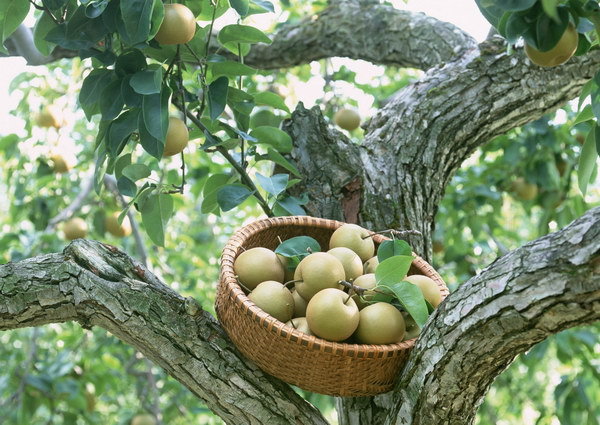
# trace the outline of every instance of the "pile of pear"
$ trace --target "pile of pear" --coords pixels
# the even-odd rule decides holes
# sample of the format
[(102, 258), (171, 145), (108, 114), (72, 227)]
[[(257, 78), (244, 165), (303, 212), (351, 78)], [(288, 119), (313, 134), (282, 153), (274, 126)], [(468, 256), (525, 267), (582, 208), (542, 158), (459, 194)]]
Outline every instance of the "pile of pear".
[[(375, 269), (379, 263), (371, 234), (365, 229), (355, 224), (345, 224), (337, 229), (330, 238), (328, 251), (312, 253), (303, 258), (295, 269), (288, 268), (289, 259), (263, 247), (252, 248), (240, 253), (234, 264), (234, 271), (241, 286), (249, 292), (248, 297), (261, 309), (278, 320), (302, 332), (335, 342), (346, 342), (364, 344), (392, 344), (417, 337), (420, 330), (410, 315), (385, 302), (368, 302), (374, 294), (373, 290), (376, 286)], [(441, 301), (441, 294), (437, 284), (427, 276), (411, 275), (403, 279), (421, 288), (426, 300), (435, 308)], [(348, 293), (348, 287), (341, 284), (342, 280), (365, 290), (360, 297), (357, 293)], [(295, 285), (289, 290), (290, 283)]]

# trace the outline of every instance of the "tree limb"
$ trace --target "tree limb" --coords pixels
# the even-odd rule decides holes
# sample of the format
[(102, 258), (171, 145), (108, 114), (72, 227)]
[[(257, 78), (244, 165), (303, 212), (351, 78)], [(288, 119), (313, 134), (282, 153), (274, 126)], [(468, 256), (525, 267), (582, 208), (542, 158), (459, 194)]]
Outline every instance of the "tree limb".
[(458, 59), (469, 50), (476, 48), (476, 40), (455, 26), (420, 13), (399, 10), (387, 5), (359, 4), (355, 2), (341, 1), (326, 9), (318, 15), (307, 18), (297, 23), (284, 26), (274, 35), (272, 45), (255, 45), (244, 59), (247, 64), (263, 69), (285, 68), (320, 59), (338, 56), (365, 60), (377, 64), (416, 68), (425, 70)]
[[(291, 67), (320, 59), (334, 57), (345, 57), (365, 60), (378, 64), (417, 68), (425, 70), (458, 59), (468, 51), (476, 48), (476, 41), (469, 35), (450, 23), (443, 22), (421, 13), (399, 10), (387, 5), (376, 4), (370, 1), (340, 1), (333, 4), (318, 15), (307, 18), (295, 24), (284, 25), (273, 37), (273, 44), (255, 44), (244, 60), (246, 64), (262, 69), (274, 69)], [(30, 65), (41, 65), (66, 57), (77, 57), (77, 52), (57, 47), (50, 56), (44, 57), (34, 45), (31, 30), (22, 25), (7, 41), (6, 45), (10, 56), (23, 56)]]
[[(375, 423), (403, 425), (446, 424), (471, 424), (474, 420), (477, 409), (492, 382), (517, 356), (548, 337), (565, 329), (600, 320), (600, 207), (591, 210), (564, 229), (536, 240), (502, 257), (450, 295), (431, 316), (416, 344), (394, 392), (374, 398), (345, 399), (341, 402), (348, 417), (359, 417), (367, 423)], [(349, 424), (348, 420), (342, 420), (340, 424)]]
[(0, 330), (77, 320), (83, 327), (100, 326), (137, 349), (206, 402), (207, 406), (229, 424), (326, 424), (320, 412), (296, 394), (291, 387), (261, 372), (257, 367), (240, 355), (213, 317), (205, 311), (196, 311), (185, 308), (185, 299), (163, 284), (145, 268), (114, 247), (96, 242), (79, 239), (70, 244), (62, 254), (50, 254), (0, 266)]

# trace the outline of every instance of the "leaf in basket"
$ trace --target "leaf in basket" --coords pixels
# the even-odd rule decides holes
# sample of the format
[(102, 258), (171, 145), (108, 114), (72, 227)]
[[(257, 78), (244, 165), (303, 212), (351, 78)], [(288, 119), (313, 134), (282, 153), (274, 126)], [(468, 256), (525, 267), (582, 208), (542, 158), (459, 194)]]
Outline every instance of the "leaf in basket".
[(385, 284), (391, 285), (402, 281), (405, 277), (413, 260), (413, 256), (403, 255), (395, 255), (379, 263), (375, 271), (376, 285)]
[(377, 253), (377, 257), (380, 263), (393, 256), (399, 255), (406, 256), (412, 256), (412, 250), (409, 244), (402, 240), (387, 240), (382, 243), (378, 248)]
[(275, 253), (290, 258), (295, 258), (299, 260), (314, 252), (320, 252), (321, 250), (320, 244), (313, 238), (306, 236), (298, 236), (289, 239), (283, 242), (275, 249)]
[(395, 298), (399, 301), (401, 305), (412, 317), (421, 329), (429, 317), (428, 307), (422, 292), (418, 286), (405, 281), (390, 284), (384, 284), (376, 286), (379, 289), (386, 289), (393, 294)]

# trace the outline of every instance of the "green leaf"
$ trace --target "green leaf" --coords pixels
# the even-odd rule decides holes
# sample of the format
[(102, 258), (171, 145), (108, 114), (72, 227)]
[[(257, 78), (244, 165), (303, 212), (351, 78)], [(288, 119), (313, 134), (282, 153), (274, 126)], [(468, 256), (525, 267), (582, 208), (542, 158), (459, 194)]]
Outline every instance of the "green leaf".
[(588, 134), (585, 142), (582, 148), (579, 160), (578, 171), (577, 175), (579, 188), (584, 196), (586, 194), (587, 188), (594, 173), (594, 171), (597, 166), (597, 160), (598, 154), (596, 150), (596, 137), (600, 136), (596, 134), (599, 130), (596, 123), (593, 128)]
[(46, 35), (53, 29), (57, 26), (48, 13), (43, 13), (37, 21), (34, 28), (33, 33), (34, 39), (34, 43), (39, 52), (46, 56), (50, 55), (55, 45), (45, 40)]
[(8, 53), (4, 46), (4, 42), (17, 28), (26, 17), (29, 11), (30, 5), (29, 1), (23, 0), (2, 0), (0, 3), (0, 52)]
[(579, 112), (575, 119), (572, 125), (576, 125), (580, 123), (588, 121), (594, 118), (594, 114), (591, 105), (586, 105), (583, 110)]
[(278, 245), (274, 252), (285, 257), (292, 258), (296, 258), (300, 260), (312, 253), (319, 252), (321, 251), (321, 247), (318, 241), (311, 237), (305, 236), (296, 236), (298, 237), (293, 237), (284, 241)]
[(135, 183), (131, 180), (125, 176), (121, 176), (121, 177), (117, 179), (117, 187), (119, 191), (122, 195), (130, 197), (134, 197), (137, 192), (137, 187)]
[(121, 79), (121, 93), (126, 106), (131, 107), (141, 108), (142, 104), (143, 96), (134, 90), (131, 85), (131, 79), (133, 75), (127, 75)]
[(386, 240), (378, 247), (377, 252), (377, 256), (380, 263), (391, 257), (398, 255), (405, 256), (412, 256), (412, 250), (409, 244), (402, 240)]
[(150, 176), (151, 172), (150, 168), (144, 164), (129, 164), (122, 170), (122, 174), (127, 177), (131, 180), (135, 182), (136, 181)]
[(117, 117), (123, 109), (124, 105), (124, 101), (121, 90), (121, 80), (117, 79), (108, 84), (102, 92), (99, 101), (99, 106), (103, 121), (110, 121)]
[(241, 63), (232, 61), (227, 61), (223, 62), (209, 62), (209, 68), (211, 71), (214, 79), (220, 76), (236, 77), (234, 76), (248, 76), (253, 75), (257, 72), (256, 69), (250, 67)]
[(281, 199), (277, 200), (274, 207), (274, 211), (277, 216), (296, 215), (306, 215), (306, 211), (300, 206), (306, 203), (304, 199), (300, 199), (292, 196), (288, 196)]
[(149, 68), (138, 72), (132, 75), (130, 82), (130, 84), (136, 93), (143, 95), (148, 95), (160, 93), (161, 89), (163, 74), (163, 68), (159, 65), (151, 65)]
[(530, 8), (535, 4), (537, 0), (494, 0), (494, 4), (506, 11), (521, 11), (526, 10)]
[(287, 133), (277, 128), (269, 126), (261, 126), (254, 129), (250, 134), (250, 135), (258, 140), (258, 143), (269, 145), (281, 153), (290, 153), (293, 147), (291, 137)]
[(272, 148), (268, 148), (267, 157), (272, 161), (289, 171), (297, 177), (302, 177), (296, 167), (278, 152)]
[(429, 315), (428, 309), (421, 289), (416, 285), (409, 282), (403, 281), (389, 284), (378, 284), (377, 288), (385, 288), (392, 292), (402, 306), (412, 317), (420, 328), (425, 324)]
[(145, 126), (146, 129), (151, 136), (163, 142), (165, 142), (169, 119), (168, 114), (169, 99), (171, 95), (171, 90), (165, 85), (159, 94), (153, 94), (144, 96), (142, 103), (142, 108)]
[(274, 13), (275, 9), (272, 3), (268, 1), (264, 0), (251, 0), (251, 7), (250, 14), (254, 14), (261, 13), (270, 12)]
[(126, 43), (133, 46), (137, 44), (146, 42), (149, 38), (150, 33), (152, 13), (154, 8), (154, 1), (142, 0), (129, 0), (120, 2), (121, 16), (125, 30), (125, 34), (120, 31), (121, 36), (125, 35), (125, 39)]
[(254, 100), (255, 104), (260, 105), (265, 105), (288, 112), (290, 112), (289, 108), (285, 104), (284, 99), (275, 93), (268, 91), (264, 91), (266, 92), (262, 92), (254, 94)]
[(219, 189), (217, 193), (217, 201), (219, 205), (223, 211), (228, 211), (234, 208), (239, 205), (243, 202), (250, 196), (255, 192), (244, 185), (240, 184), (230, 184), (232, 185), (227, 185)]
[(243, 18), (244, 17), (248, 14), (249, 6), (249, 0), (230, 0), (230, 4), (232, 8), (234, 8), (239, 15)]
[(165, 240), (165, 227), (173, 212), (173, 201), (171, 196), (167, 194), (160, 194), (154, 193), (149, 195), (143, 205), (141, 212), (142, 218), (142, 222), (150, 239), (157, 245), (163, 247)]
[(161, 140), (153, 136), (148, 130), (146, 126), (143, 114), (139, 114), (138, 123), (139, 133), (140, 139), (140, 143), (145, 151), (151, 155), (159, 160), (162, 158), (164, 150), (165, 142), (164, 140)]
[(131, 160), (132, 156), (130, 152), (119, 157), (115, 162), (114, 170), (114, 174), (117, 179), (121, 177), (123, 175), (122, 172), (124, 168), (131, 164)]
[(267, 36), (260, 30), (254, 27), (244, 25), (235, 24), (231, 25), (227, 25), (220, 30), (218, 36), (218, 41), (225, 46), (240, 43), (258, 43), (260, 42), (270, 44), (271, 42), (270, 38)]
[(216, 120), (221, 114), (224, 110), (226, 105), (228, 88), (229, 81), (227, 77), (220, 77), (211, 83), (208, 87), (208, 104), (210, 115), (211, 120)]
[(413, 260), (412, 256), (399, 255), (388, 258), (379, 264), (376, 269), (375, 274), (377, 284), (391, 285), (402, 281), (407, 273)]
[(270, 177), (264, 176), (257, 172), (256, 177), (261, 187), (270, 194), (276, 197), (281, 193), (286, 190), (289, 177), (287, 174), (277, 174)]
[(130, 49), (119, 55), (116, 61), (115, 66), (115, 71), (118, 76), (123, 76), (129, 74), (134, 74), (141, 70), (145, 69), (147, 66), (146, 58), (142, 52), (138, 49)]
[(132, 109), (127, 111), (126, 111), (117, 118), (110, 124), (107, 135), (107, 149), (111, 157), (116, 158), (120, 153), (124, 147), (132, 133), (138, 128), (138, 119), (139, 109)]
[(203, 191), (203, 200), (201, 206), (201, 212), (204, 214), (212, 213), (218, 210), (219, 206), (217, 200), (217, 194), (221, 187), (222, 187), (228, 183), (231, 177), (225, 174), (212, 174), (207, 180), (204, 186)]
[(98, 154), (95, 164), (94, 175), (94, 187), (96, 194), (100, 195), (104, 186), (103, 181), (106, 169), (106, 164), (107, 156), (106, 152), (103, 148)]
[(79, 95), (79, 102), (88, 120), (90, 120), (93, 115), (100, 112), (100, 109), (98, 104), (103, 91), (110, 83), (114, 77), (114, 73), (110, 70), (106, 69), (94, 69), (84, 80)]
[(541, 0), (543, 10), (548, 16), (557, 21), (560, 19), (558, 15), (557, 7), (558, 5), (558, 0)]
[[(197, 19), (204, 21), (211, 21), (214, 13), (215, 19), (223, 15), (229, 8), (229, 2), (226, 0), (215, 0), (214, 4), (216, 4), (216, 12), (214, 12), (213, 0), (200, 0), (199, 8), (201, 12), (197, 14)], [(198, 4), (197, 1), (199, 0), (194, 0), (189, 3), (194, 4)]]

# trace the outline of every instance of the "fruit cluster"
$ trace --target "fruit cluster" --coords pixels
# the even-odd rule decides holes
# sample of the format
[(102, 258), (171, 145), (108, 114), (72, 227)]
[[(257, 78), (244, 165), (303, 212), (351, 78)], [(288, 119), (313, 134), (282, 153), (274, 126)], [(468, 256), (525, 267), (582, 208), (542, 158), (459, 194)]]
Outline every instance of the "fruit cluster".
[(235, 259), (234, 270), (239, 283), (246, 291), (250, 300), (271, 316), (302, 332), (331, 341), (344, 341), (365, 344), (391, 344), (416, 337), (429, 312), (441, 302), (441, 294), (436, 282), (427, 276), (419, 275), (406, 276), (413, 259), (412, 251), (406, 242), (398, 240), (389, 240), (380, 245), (376, 252), (371, 233), (357, 225), (345, 223), (331, 235), (328, 252), (322, 252), (319, 243), (314, 239), (307, 236), (299, 236), (284, 241), (273, 251), (263, 247), (256, 247), (244, 251)]

